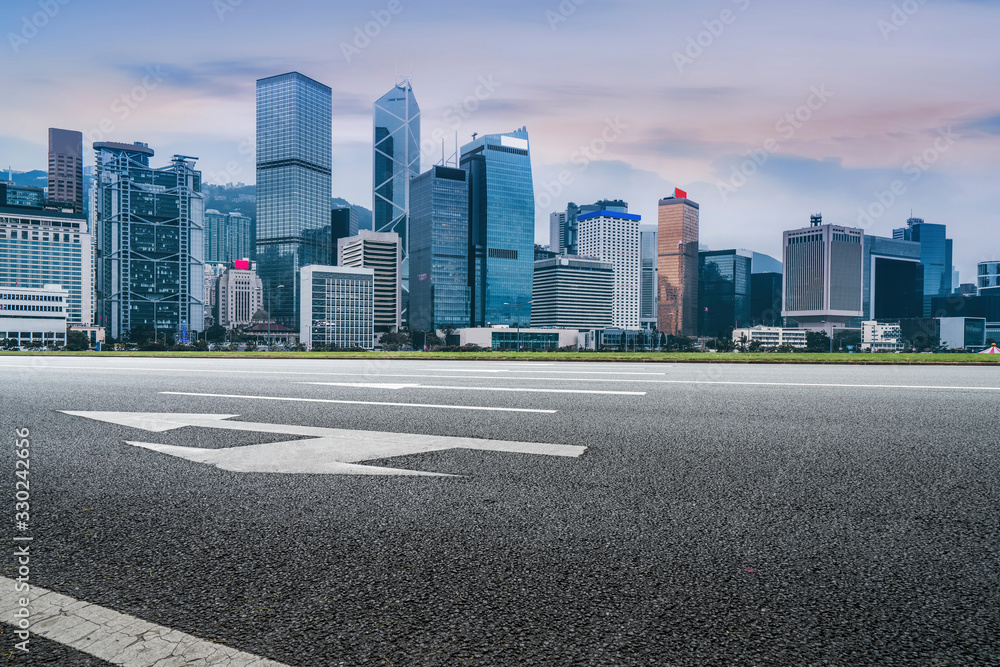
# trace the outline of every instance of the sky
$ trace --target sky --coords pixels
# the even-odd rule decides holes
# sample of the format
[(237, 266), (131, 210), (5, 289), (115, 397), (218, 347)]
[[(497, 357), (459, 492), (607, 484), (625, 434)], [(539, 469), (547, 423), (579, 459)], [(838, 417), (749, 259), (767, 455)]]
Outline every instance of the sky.
[(372, 103), (394, 85), (397, 74), (411, 76), (422, 115), (423, 171), (447, 156), (474, 134), (508, 132), (526, 125), (530, 135), (536, 203), (536, 242), (548, 243), (548, 216), (568, 203), (622, 198), (648, 223), (656, 223), (657, 201), (681, 187), (701, 206), (701, 242), (712, 249), (745, 248), (780, 256), (781, 231), (808, 225), (810, 214), (887, 237), (911, 215), (948, 226), (962, 282), (975, 282), (975, 263), (1000, 256), (997, 228), (1000, 194), (996, 177), (1000, 163), (1000, 53), (1000, 2), (993, 0), (712, 0), (706, 1), (590, 0), (382, 0), (266, 2), (262, 0), (4, 0), (0, 5), (0, 165), (19, 171), (45, 168), (49, 126), (84, 131), (85, 164), (92, 164), (92, 141), (147, 142), (156, 152), (153, 165), (164, 166), (173, 154), (197, 156), (206, 181), (254, 183), (255, 79), (296, 70), (333, 88), (333, 195), (372, 208)]

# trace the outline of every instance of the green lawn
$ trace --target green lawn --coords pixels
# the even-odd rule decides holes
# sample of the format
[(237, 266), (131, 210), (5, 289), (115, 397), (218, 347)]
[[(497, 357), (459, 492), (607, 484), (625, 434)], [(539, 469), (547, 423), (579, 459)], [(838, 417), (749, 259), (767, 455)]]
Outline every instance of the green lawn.
[(503, 352), (481, 353), (444, 352), (173, 352), (15, 352), (0, 351), (0, 355), (22, 355), (108, 357), (178, 357), (211, 358), (308, 359), (351, 359), (478, 360), (500, 360), (590, 362), (616, 361), (690, 363), (853, 364), (1000, 364), (1000, 355), (964, 354), (947, 353), (943, 354), (789, 353), (733, 353), (585, 352), (578, 353), (566, 352)]

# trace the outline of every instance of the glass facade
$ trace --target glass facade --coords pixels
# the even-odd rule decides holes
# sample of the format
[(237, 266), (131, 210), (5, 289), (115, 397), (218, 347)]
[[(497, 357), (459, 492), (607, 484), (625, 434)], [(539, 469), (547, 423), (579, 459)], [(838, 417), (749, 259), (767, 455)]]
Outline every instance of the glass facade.
[(469, 326), (471, 320), (468, 253), (469, 231), (469, 215), (467, 173), (463, 170), (441, 166), (436, 166), (410, 182), (411, 198), (410, 222), (411, 232), (409, 325), (413, 330), (430, 331), (450, 325), (459, 328)]
[(399, 235), (402, 244), (404, 263), (408, 255), (409, 241), (410, 181), (419, 174), (420, 160), (420, 110), (413, 93), (411, 82), (406, 78), (400, 78), (395, 87), (375, 102), (373, 119), (374, 123), (373, 229), (377, 232), (393, 232)]
[(143, 144), (95, 143), (98, 189), (96, 205), (98, 326), (106, 326), (109, 334), (116, 339), (137, 328), (171, 332), (182, 342), (195, 330), (202, 331), (204, 324), (204, 214), (200, 172), (194, 170), (190, 159), (175, 155), (171, 166), (159, 169), (149, 168), (149, 159), (154, 152)]
[(751, 304), (751, 326), (779, 327), (783, 325), (782, 312), (782, 272), (762, 272), (760, 273), (752, 273), (750, 294)]
[(658, 210), (658, 253), (657, 318), (659, 331), (673, 335), (696, 336), (698, 327), (698, 304), (699, 228), (700, 206), (687, 198), (675, 196), (660, 200)]
[(740, 328), (749, 326), (751, 322), (751, 289), (752, 253), (740, 250), (722, 250), (722, 251), (700, 252), (699, 259), (698, 301), (699, 307), (699, 336), (714, 337), (729, 333), (729, 328)]
[(978, 264), (977, 288), (980, 293), (991, 294), (1000, 294), (1000, 262), (992, 261), (987, 262), (982, 262)]
[(946, 238), (946, 225), (929, 224), (918, 218), (909, 218), (906, 227), (893, 230), (893, 239), (920, 242), (920, 261), (924, 266), (923, 287), (923, 317), (931, 316), (931, 298), (952, 295), (953, 272), (952, 241)]
[(85, 216), (40, 210), (32, 211), (0, 207), (0, 286), (40, 289), (47, 285), (57, 284), (68, 291), (65, 308), (67, 321), (71, 324), (90, 324), (92, 319), (91, 282), (92, 253), (91, 236), (86, 233), (86, 220)]
[(312, 264), (328, 265), (333, 252), (330, 230), (332, 175), (332, 92), (330, 88), (296, 72), (257, 80), (257, 248), (258, 272), (271, 299), (273, 321), (291, 328), (299, 327), (299, 277), (302, 267)]
[(513, 330), (497, 331), (492, 333), (492, 349), (500, 351), (535, 350), (553, 350), (559, 348), (559, 333), (520, 332)]
[(252, 219), (239, 213), (224, 214), (211, 208), (205, 214), (205, 262), (226, 264), (241, 259), (256, 259), (256, 234)]
[(641, 284), (640, 320), (644, 328), (654, 328), (656, 324), (656, 295), (657, 273), (658, 231), (640, 231)]
[(471, 290), (471, 321), (474, 326), (514, 324), (520, 316), (526, 323), (530, 318), (534, 254), (534, 197), (527, 128), (522, 128), (511, 133), (483, 136), (463, 147), (460, 165), (468, 173), (469, 193), (469, 283)]

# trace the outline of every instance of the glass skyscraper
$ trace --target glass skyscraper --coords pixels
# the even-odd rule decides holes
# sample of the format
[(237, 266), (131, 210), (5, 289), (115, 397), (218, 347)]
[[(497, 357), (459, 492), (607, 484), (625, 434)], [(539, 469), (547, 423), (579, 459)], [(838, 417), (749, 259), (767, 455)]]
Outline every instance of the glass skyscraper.
[(332, 253), (330, 232), (332, 175), (332, 93), (331, 88), (295, 72), (257, 80), (257, 247), (258, 269), (265, 291), (265, 304), (270, 300), (272, 320), (295, 330), (299, 325), (299, 276), (302, 267), (311, 264), (328, 265)]
[(952, 294), (953, 273), (952, 240), (946, 238), (946, 225), (930, 224), (919, 218), (909, 218), (906, 227), (893, 230), (893, 239), (918, 242), (920, 246), (920, 263), (924, 266), (923, 282), (923, 317), (932, 317), (931, 300), (935, 297), (948, 296)]
[(643, 328), (652, 329), (656, 327), (656, 296), (658, 249), (658, 230), (640, 231), (641, 288), (640, 303), (640, 323)]
[(468, 249), (469, 218), (467, 172), (450, 167), (436, 166), (412, 180), (410, 220), (411, 231), (410, 286), (410, 328), (422, 331), (430, 331), (449, 325), (459, 329), (470, 325), (470, 299)]
[(118, 338), (134, 329), (152, 329), (174, 333), (182, 343), (192, 331), (204, 329), (204, 201), (202, 196), (201, 172), (194, 170), (193, 158), (175, 155), (170, 166), (158, 169), (149, 167), (149, 159), (154, 153), (146, 144), (95, 143), (97, 178), (95, 228), (97, 239), (97, 263), (98, 326), (105, 326), (111, 336)]
[(395, 86), (375, 103), (373, 117), (374, 136), (373, 183), (373, 231), (386, 233), (393, 232), (399, 236), (402, 247), (404, 294), (408, 292), (410, 187), (410, 181), (419, 174), (420, 162), (420, 110), (414, 96), (410, 79), (406, 77), (398, 77)]
[(527, 129), (523, 127), (515, 132), (482, 136), (462, 147), (460, 167), (468, 173), (469, 193), (469, 284), (472, 290), (471, 321), (474, 326), (513, 324), (520, 318), (525, 323), (530, 317), (534, 253), (534, 196)]
[(699, 336), (714, 337), (727, 334), (729, 329), (749, 326), (751, 322), (751, 280), (753, 252), (733, 249), (729, 250), (699, 252), (698, 300), (699, 312)]

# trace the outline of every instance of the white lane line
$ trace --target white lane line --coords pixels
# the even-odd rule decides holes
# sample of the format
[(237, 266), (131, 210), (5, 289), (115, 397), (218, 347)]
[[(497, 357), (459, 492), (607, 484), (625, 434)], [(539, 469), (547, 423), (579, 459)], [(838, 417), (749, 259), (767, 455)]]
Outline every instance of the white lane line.
[(435, 404), (422, 404), (391, 402), (360, 401), (290, 397), (257, 396), (183, 392), (168, 392), (158, 392), (164, 395), (223, 398), (296, 402), (363, 405), (426, 408), (484, 411), (492, 411), (547, 414), (556, 414), (556, 410), (509, 408), (480, 406), (443, 405)]
[(427, 370), (442, 372), (470, 372), (509, 373), (541, 373), (564, 374), (619, 375), (648, 376), (663, 376), (667, 373), (657, 372), (608, 371), (576, 370), (540, 370), (531, 368), (517, 369), (500, 369), (496, 370), (478, 369), (428, 368)]
[(33, 585), (29, 594), (16, 592), (17, 581), (0, 576), (0, 621), (20, 630), (18, 613), (22, 597), (30, 597), (30, 633), (90, 655), (115, 665), (126, 667), (177, 667), (184, 665), (226, 665), (232, 667), (288, 667), (281, 663), (244, 652), (106, 608), (91, 604)]
[(397, 390), (414, 388), (427, 389), (461, 390), (466, 391), (488, 391), (538, 393), (581, 394), (614, 395), (645, 396), (647, 392), (614, 391), (594, 390), (550, 389), (526, 388), (455, 386), (445, 386), (414, 384), (363, 383), (315, 382), (298, 382), (297, 384), (362, 388), (387, 389)]

